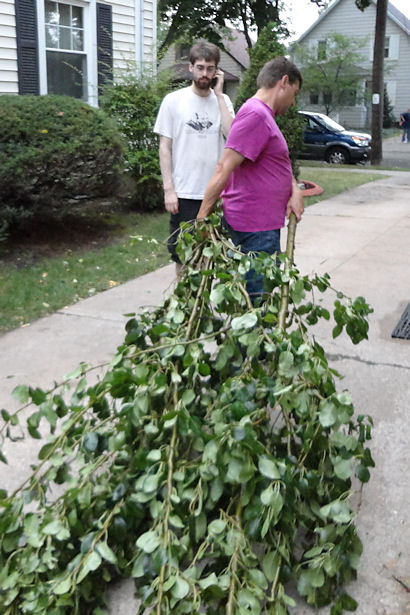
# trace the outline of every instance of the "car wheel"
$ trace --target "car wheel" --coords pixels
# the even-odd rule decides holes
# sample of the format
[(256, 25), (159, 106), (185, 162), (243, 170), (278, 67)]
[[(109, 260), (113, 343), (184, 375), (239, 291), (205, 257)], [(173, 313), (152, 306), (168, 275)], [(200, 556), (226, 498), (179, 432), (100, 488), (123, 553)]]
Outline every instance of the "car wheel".
[(333, 164), (345, 164), (349, 163), (349, 155), (347, 151), (343, 148), (339, 147), (331, 147), (326, 153), (326, 162)]

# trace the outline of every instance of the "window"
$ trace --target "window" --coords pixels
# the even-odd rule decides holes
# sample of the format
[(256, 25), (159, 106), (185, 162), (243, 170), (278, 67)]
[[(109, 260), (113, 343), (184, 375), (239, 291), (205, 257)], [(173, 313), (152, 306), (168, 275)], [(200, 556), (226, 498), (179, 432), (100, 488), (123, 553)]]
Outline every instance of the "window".
[(384, 58), (389, 58), (390, 42), (390, 37), (385, 37), (384, 50)]
[(40, 95), (53, 94), (68, 95), (84, 99), (91, 105), (98, 106), (98, 96), (106, 83), (112, 82), (113, 66), (112, 5), (94, 0), (14, 0), (16, 12), (16, 33), (19, 94), (29, 94)]
[(45, 30), (47, 77), (47, 88), (49, 94), (69, 95), (78, 98), (87, 98), (86, 86), (87, 82), (86, 54), (84, 50), (84, 23), (83, 8), (79, 6), (45, 0)]
[(325, 40), (319, 40), (318, 42), (317, 53), (317, 57), (318, 61), (322, 61), (326, 60), (326, 45), (327, 41)]
[(310, 104), (315, 105), (319, 104), (319, 94), (317, 93), (310, 92), (309, 98), (310, 100)]

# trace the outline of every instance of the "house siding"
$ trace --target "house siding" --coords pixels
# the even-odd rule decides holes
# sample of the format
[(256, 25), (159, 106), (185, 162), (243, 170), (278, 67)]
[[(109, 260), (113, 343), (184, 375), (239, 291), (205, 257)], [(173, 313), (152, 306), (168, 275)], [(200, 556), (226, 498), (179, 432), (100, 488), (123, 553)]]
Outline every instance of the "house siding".
[[(141, 65), (155, 69), (156, 23), (156, 0), (112, 0), (104, 3), (112, 6), (113, 37), (113, 50), (114, 72), (116, 77), (124, 71), (137, 71)], [(19, 90), (18, 82), (17, 43), (14, 0), (0, 0), (0, 94), (18, 94)]]
[[(341, 0), (332, 10), (314, 25), (306, 35), (302, 35), (301, 45), (314, 47), (319, 40), (325, 40), (331, 34), (335, 32), (351, 37), (364, 39), (362, 67), (369, 72), (369, 81), (371, 78), (376, 8), (373, 3), (363, 12), (357, 9), (354, 0)], [(394, 115), (398, 118), (401, 112), (410, 106), (410, 81), (409, 77), (410, 55), (410, 36), (388, 15), (386, 27), (386, 37), (390, 37), (392, 42), (392, 51), (397, 51), (397, 60), (385, 59), (385, 80), (388, 92), (392, 102)], [(331, 114), (336, 120), (351, 127), (360, 127), (369, 126), (371, 118), (370, 105), (359, 104), (354, 107), (340, 108), (337, 113)], [(309, 99), (302, 95), (301, 99), (305, 108), (318, 111), (324, 110), (322, 105), (309, 105)]]
[(17, 48), (16, 37), (15, 12), (14, 0), (1, 0), (0, 5), (0, 94), (18, 94)]
[(113, 9), (113, 46), (115, 75), (117, 78), (126, 71), (135, 72), (140, 62), (143, 66), (152, 68), (154, 66), (156, 31), (155, 2), (148, 0), (143, 1), (133, 0), (112, 0), (111, 4)]

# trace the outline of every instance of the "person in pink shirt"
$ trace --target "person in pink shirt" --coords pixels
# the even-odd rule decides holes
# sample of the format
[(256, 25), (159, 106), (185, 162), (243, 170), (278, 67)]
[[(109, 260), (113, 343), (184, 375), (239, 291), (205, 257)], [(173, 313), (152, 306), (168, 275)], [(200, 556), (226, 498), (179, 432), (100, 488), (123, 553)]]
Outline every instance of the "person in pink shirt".
[[(264, 252), (271, 254), (280, 253), (280, 230), (292, 211), (299, 222), (304, 209), (302, 194), (293, 175), (287, 144), (275, 121), (275, 116), (283, 114), (295, 104), (295, 98), (302, 85), (302, 77), (297, 67), (285, 57), (278, 56), (264, 65), (257, 78), (257, 93), (243, 104), (233, 121), (223, 154), (207, 186), (197, 218), (202, 219), (210, 214), (217, 200), (222, 194), (223, 222), (228, 230), (234, 243), (244, 252)], [(263, 278), (250, 271), (247, 277), (247, 290), (254, 301), (263, 294)]]

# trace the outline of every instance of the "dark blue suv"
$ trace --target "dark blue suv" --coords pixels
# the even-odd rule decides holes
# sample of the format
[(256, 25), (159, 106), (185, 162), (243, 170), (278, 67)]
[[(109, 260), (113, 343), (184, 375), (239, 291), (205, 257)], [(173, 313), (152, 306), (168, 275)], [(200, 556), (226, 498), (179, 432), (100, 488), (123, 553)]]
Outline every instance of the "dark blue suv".
[(299, 157), (320, 160), (325, 160), (329, 163), (338, 164), (343, 164), (363, 162), (370, 158), (371, 144), (371, 136), (368, 134), (345, 130), (342, 126), (327, 116), (320, 113), (305, 111), (299, 112), (303, 119), (303, 147)]

